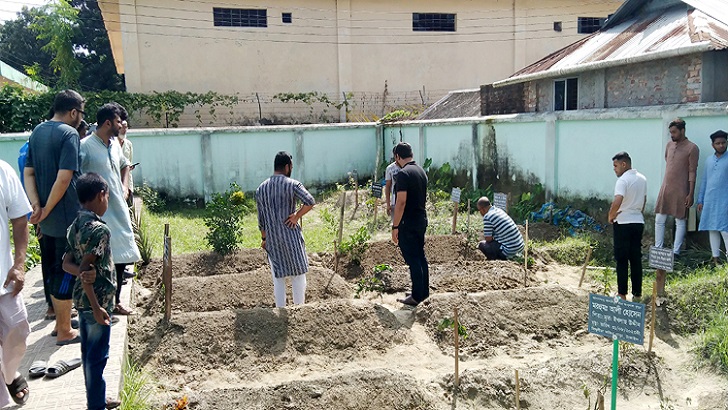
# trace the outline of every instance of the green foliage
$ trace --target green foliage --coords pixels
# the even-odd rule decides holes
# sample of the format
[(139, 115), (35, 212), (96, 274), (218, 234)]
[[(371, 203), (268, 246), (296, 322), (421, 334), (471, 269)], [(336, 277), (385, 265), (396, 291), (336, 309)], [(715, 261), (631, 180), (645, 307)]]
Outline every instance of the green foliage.
[(56, 85), (60, 88), (76, 87), (81, 73), (81, 63), (75, 58), (76, 52), (74, 48), (73, 40), (78, 22), (78, 11), (65, 1), (58, 0), (42, 7), (43, 12), (30, 25), (30, 29), (36, 32), (38, 40), (46, 44), (40, 48), (54, 57), (49, 64), (54, 74), (58, 75), (59, 79)]
[(149, 233), (149, 227), (142, 215), (143, 211), (142, 207), (137, 215), (136, 207), (131, 207), (130, 210), (132, 218), (132, 225), (135, 237), (135, 240), (140, 253), (142, 265), (146, 265), (151, 261), (153, 249)]
[(381, 118), (379, 120), (380, 123), (394, 123), (392, 122), (411, 120), (415, 118), (417, 114), (410, 111), (404, 110), (396, 110), (391, 112), (390, 112), (385, 115)]
[(328, 108), (334, 108), (338, 110), (345, 108), (346, 112), (350, 113), (350, 106), (349, 99), (353, 98), (353, 93), (345, 93), (343, 102), (335, 102), (330, 99), (327, 94), (314, 91), (309, 92), (297, 93), (279, 93), (273, 96), (273, 99), (277, 99), (285, 103), (303, 103), (309, 107), (309, 113), (313, 116), (314, 108), (313, 104), (321, 104), (325, 105), (327, 109), (324, 109), (323, 114), (324, 116), (326, 113)]
[[(455, 321), (449, 317), (445, 317), (439, 322), (437, 327), (439, 332), (444, 332), (449, 329), (454, 329), (455, 325)], [(468, 336), (467, 329), (459, 320), (458, 325), (458, 334), (463, 340), (467, 340)]]
[(46, 85), (54, 85), (58, 78), (50, 67), (53, 56), (40, 48), (45, 44), (37, 39), (37, 33), (29, 27), (45, 12), (39, 7), (33, 8), (23, 7), (14, 20), (6, 20), (0, 27), (0, 59), (22, 73), (29, 67), (35, 67), (36, 72), (29, 77)]
[(365, 252), (368, 247), (368, 242), (371, 236), (366, 226), (362, 226), (346, 240), (339, 244), (338, 250), (340, 254), (349, 256), (354, 263), (359, 263)]
[(530, 192), (524, 192), (520, 197), (517, 203), (511, 207), (510, 212), (516, 222), (520, 223), (530, 218), (531, 213), (538, 210), (544, 191), (542, 184), (535, 184)]
[(725, 374), (728, 374), (728, 314), (724, 312), (714, 319), (708, 326), (702, 336), (697, 350), (700, 357)]
[(611, 296), (613, 280), (617, 277), (611, 268), (606, 267), (601, 270), (599, 276), (596, 278), (601, 286), (601, 293), (607, 296)]
[(381, 297), (384, 292), (386, 288), (382, 280), (376, 277), (361, 278), (357, 283), (355, 291), (355, 298), (360, 298), (361, 294), (367, 292), (377, 293), (376, 294)]
[(668, 306), (672, 320), (671, 327), (680, 334), (691, 334), (709, 328), (711, 323), (719, 323), (728, 313), (728, 274), (724, 268), (717, 272), (706, 269), (699, 270), (686, 278), (679, 278), (670, 284), (670, 300)]
[(130, 358), (124, 363), (123, 370), (123, 385), (120, 394), (121, 403), (120, 410), (146, 410), (151, 408), (150, 400), (152, 391), (151, 386), (151, 381), (146, 373), (137, 365), (131, 362)]
[(579, 266), (583, 265), (585, 259), (590, 245), (590, 242), (582, 238), (574, 237), (566, 237), (541, 245), (540, 243), (538, 246), (541, 251), (546, 253), (555, 261), (559, 263), (574, 266)]
[[(195, 114), (198, 120), (198, 125), (202, 125), (200, 111), (202, 106), (209, 106), (209, 112), (214, 118), (216, 108), (221, 106), (231, 107), (238, 103), (238, 97), (209, 92), (201, 94), (188, 92), (182, 93), (175, 91), (168, 91), (163, 93), (155, 92), (150, 94), (130, 93), (118, 91), (81, 92), (86, 101), (86, 120), (90, 123), (95, 121), (96, 109), (109, 101), (115, 101), (124, 106), (129, 113), (131, 122), (145, 114), (151, 117), (154, 122), (166, 127), (176, 127), (184, 110), (188, 108), (195, 108)], [(7, 84), (0, 88), (0, 133), (19, 132), (28, 131), (47, 118), (56, 91), (51, 91), (44, 93), (31, 93), (19, 86)]]
[(239, 237), (242, 227), (242, 217), (247, 213), (251, 212), (253, 208), (252, 204), (248, 204), (244, 194), (236, 183), (232, 183), (229, 190), (221, 194), (213, 194), (212, 199), (207, 205), (204, 219), (204, 223), (209, 230), (206, 236), (207, 243), (220, 255), (226, 255), (231, 253), (238, 248)]
[(163, 211), (167, 208), (167, 204), (165, 200), (153, 189), (144, 182), (141, 187), (136, 188), (135, 194), (141, 197), (145, 207), (151, 212), (155, 213), (159, 213)]

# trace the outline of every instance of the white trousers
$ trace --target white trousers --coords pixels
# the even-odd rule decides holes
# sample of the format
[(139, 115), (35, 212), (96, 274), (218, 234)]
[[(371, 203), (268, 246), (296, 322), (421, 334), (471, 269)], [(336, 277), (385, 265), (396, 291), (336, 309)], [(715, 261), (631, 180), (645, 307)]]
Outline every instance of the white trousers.
[[(686, 234), (687, 226), (687, 219), (679, 219), (675, 218), (676, 227), (673, 248), (673, 253), (677, 255), (679, 254)], [(663, 247), (664, 241), (666, 220), (668, 215), (664, 214), (655, 214), (655, 247)]]
[[(305, 303), (305, 292), (307, 284), (305, 273), (300, 275), (292, 276), (291, 277), (293, 300), (294, 304), (300, 305)], [(269, 261), (271, 268), (272, 274), (276, 307), (286, 307), (286, 283), (285, 278), (277, 278), (273, 270), (273, 266), (269, 259)]]
[(710, 230), (709, 233), (710, 244), (712, 255), (715, 259), (716, 258), (720, 257), (720, 241), (722, 235), (724, 245), (728, 251), (728, 231), (718, 231)]
[(10, 384), (14, 379), (27, 348), (26, 341), (30, 331), (25, 305), (21, 294), (14, 297), (10, 294), (0, 295), (0, 365), (1, 369), (0, 374), (0, 408), (5, 406), (11, 403), (11, 398), (5, 384)]

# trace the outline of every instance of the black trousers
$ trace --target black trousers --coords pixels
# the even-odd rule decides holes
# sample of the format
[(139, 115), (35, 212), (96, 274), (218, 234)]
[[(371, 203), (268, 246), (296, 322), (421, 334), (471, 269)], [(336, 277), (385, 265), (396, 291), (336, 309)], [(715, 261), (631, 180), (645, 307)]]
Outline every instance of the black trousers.
[(44, 284), (44, 294), (49, 308), (52, 307), (50, 296), (54, 296), (57, 300), (68, 300), (72, 299), (73, 290), (75, 282), (75, 276), (65, 272), (62, 268), (63, 259), (67, 242), (66, 238), (54, 237), (43, 235), (39, 240), (41, 255), (41, 265)]
[[(637, 297), (642, 297), (642, 281), (643, 277), (642, 264), (641, 241), (644, 229), (644, 224), (635, 223), (629, 224), (620, 224), (616, 223), (613, 225), (614, 237), (614, 254), (616, 265), (618, 288), (618, 293), (625, 296), (628, 292), (628, 274), (631, 279), (632, 289), (632, 296)], [(630, 276), (628, 270), (632, 270)]]
[(421, 228), (416, 228), (400, 226), (398, 238), (399, 238), (399, 246), (404, 260), (409, 266), (412, 285), (412, 298), (418, 303), (423, 301), (429, 297), (429, 268), (424, 249), (426, 226)]
[(496, 240), (489, 242), (485, 241), (479, 241), (478, 248), (485, 256), (487, 260), (507, 260), (507, 257), (501, 248), (502, 245)]
[(116, 297), (116, 305), (121, 303), (120, 299), (120, 295), (123, 282), (124, 278), (124, 272), (127, 264), (115, 264), (116, 276), (117, 285), (115, 299)]

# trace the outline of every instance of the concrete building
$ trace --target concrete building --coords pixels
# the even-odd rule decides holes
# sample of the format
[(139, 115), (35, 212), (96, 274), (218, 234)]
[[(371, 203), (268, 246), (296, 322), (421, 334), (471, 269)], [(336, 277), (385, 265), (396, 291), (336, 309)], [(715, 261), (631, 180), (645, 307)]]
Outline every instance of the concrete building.
[[(172, 0), (110, 0), (99, 2), (109, 34), (118, 72), (124, 74), (129, 92), (176, 91), (239, 93), (243, 101), (238, 108), (240, 117), (258, 116), (258, 110), (280, 98), (279, 93), (318, 92), (334, 103), (344, 100), (356, 109), (382, 111), (397, 105), (428, 105), (451, 90), (475, 87), (501, 79), (559, 48), (571, 43), (598, 29), (607, 17), (622, 4), (621, 0), (584, 1), (568, 0), (412, 0), (396, 1), (370, 0), (283, 0), (278, 2), (223, 0), (213, 2)], [(295, 115), (293, 103), (274, 105), (275, 116)], [(338, 118), (339, 112), (332, 108), (328, 113)], [(305, 111), (308, 107), (299, 100), (297, 105)]]
[(652, 106), (687, 103), (728, 101), (728, 3), (721, 0), (628, 0), (605, 24), (601, 30), (558, 51), (520, 70), (508, 78), (481, 88), (482, 114), (511, 112), (538, 112), (583, 109)]
[(16, 85), (20, 86), (31, 92), (43, 92), (48, 91), (48, 87), (31, 79), (28, 76), (13, 68), (4, 62), (0, 61), (0, 87), (1, 87), (7, 84)]

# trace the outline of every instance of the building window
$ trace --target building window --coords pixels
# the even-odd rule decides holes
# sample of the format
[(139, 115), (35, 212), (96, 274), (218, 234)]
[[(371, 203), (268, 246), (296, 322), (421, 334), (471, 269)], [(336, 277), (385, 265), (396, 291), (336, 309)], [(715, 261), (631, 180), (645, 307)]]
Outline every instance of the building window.
[(578, 103), (578, 78), (571, 78), (567, 79), (554, 81), (554, 111), (572, 110), (576, 110)]
[(292, 23), (292, 13), (288, 12), (284, 12), (283, 14), (282, 12), (282, 22), (288, 24)]
[(456, 28), (455, 24), (456, 20), (456, 14), (442, 13), (413, 13), (413, 22), (412, 20), (413, 31), (432, 31), (455, 32)]
[(578, 21), (577, 32), (581, 34), (586, 34), (593, 33), (599, 30), (603, 25), (606, 21), (606, 18), (592, 17), (578, 17)]
[(226, 8), (219, 8), (213, 8), (214, 26), (229, 27), (267, 27), (267, 9), (248, 9)]
[(560, 21), (557, 21), (553, 22), (553, 30), (557, 32), (561, 32), (562, 30), (562, 22)]

